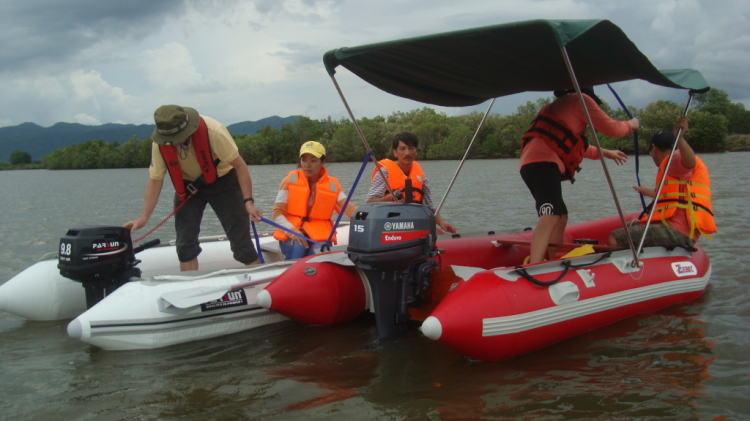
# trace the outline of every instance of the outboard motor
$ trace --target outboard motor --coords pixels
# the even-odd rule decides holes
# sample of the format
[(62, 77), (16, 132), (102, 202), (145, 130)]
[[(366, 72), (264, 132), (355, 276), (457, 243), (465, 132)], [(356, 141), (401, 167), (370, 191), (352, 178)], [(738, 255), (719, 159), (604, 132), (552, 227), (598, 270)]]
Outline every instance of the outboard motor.
[(110, 226), (86, 226), (69, 229), (65, 236), (60, 239), (58, 267), (62, 276), (82, 283), (86, 293), (87, 308), (90, 308), (125, 283), (132, 277), (140, 277), (142, 271), (134, 266), (141, 262), (135, 259), (134, 255), (138, 250), (133, 249), (130, 231), (124, 227)]
[(417, 306), (426, 298), (427, 274), (438, 265), (436, 261), (427, 259), (437, 256), (438, 252), (435, 246), (436, 236), (436, 223), (434, 214), (427, 206), (419, 204), (372, 203), (359, 206), (351, 222), (347, 254), (350, 260), (365, 273), (371, 287), (377, 330), (380, 339), (405, 334), (406, 324), (409, 318), (408, 306)]

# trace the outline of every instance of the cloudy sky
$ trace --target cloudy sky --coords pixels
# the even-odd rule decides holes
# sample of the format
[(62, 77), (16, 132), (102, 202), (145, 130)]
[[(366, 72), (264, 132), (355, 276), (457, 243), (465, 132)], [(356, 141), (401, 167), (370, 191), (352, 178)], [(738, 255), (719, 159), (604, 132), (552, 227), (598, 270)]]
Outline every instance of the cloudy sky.
[[(693, 68), (701, 71), (711, 86), (727, 91), (731, 100), (750, 106), (750, 0), (737, 0), (372, 0), (5, 0), (0, 3), (0, 127), (32, 122), (46, 127), (60, 121), (93, 125), (107, 123), (153, 123), (153, 110), (166, 102), (189, 106), (226, 124), (274, 116), (305, 115), (315, 119), (346, 117), (346, 112), (322, 64), (322, 54), (331, 49), (474, 27), (533, 19), (609, 19), (621, 28), (657, 68)], [(384, 94), (342, 69), (336, 76), (357, 117), (371, 117), (420, 108), (424, 105)], [(651, 101), (662, 98), (682, 102), (686, 93), (657, 87), (641, 82), (622, 82), (614, 85), (627, 104), (643, 107)], [(548, 93), (526, 93), (500, 99), (492, 110), (505, 114), (514, 112), (517, 106)], [(465, 114), (469, 109), (438, 109), (450, 115)], [(616, 102), (604, 88), (597, 92), (613, 106)]]

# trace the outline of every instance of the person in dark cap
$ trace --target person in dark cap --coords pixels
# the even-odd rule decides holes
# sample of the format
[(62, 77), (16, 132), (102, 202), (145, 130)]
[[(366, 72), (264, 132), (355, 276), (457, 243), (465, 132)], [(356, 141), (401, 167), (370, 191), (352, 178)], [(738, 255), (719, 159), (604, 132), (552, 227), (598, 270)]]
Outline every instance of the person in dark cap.
[[(710, 180), (706, 166), (696, 155), (683, 136), (688, 130), (688, 116), (682, 116), (671, 132), (662, 130), (654, 134), (651, 140), (650, 154), (654, 162), (659, 168), (654, 185), (658, 186), (664, 172), (678, 132), (682, 128), (672, 159), (649, 226), (644, 246), (661, 246), (672, 248), (676, 246), (692, 247), (702, 234), (710, 239), (708, 235), (716, 232), (711, 203)], [(638, 245), (644, 233), (648, 215), (644, 215), (640, 220), (636, 220), (627, 228), (633, 240)], [(623, 228), (611, 232), (609, 239), (609, 245), (628, 247), (628, 242)], [(652, 198), (656, 196), (656, 189), (641, 185), (632, 187), (639, 193)]]
[(141, 217), (128, 222), (124, 226), (134, 232), (146, 225), (155, 208), (162, 189), (164, 178), (168, 173), (175, 188), (174, 207), (183, 206), (175, 213), (176, 247), (181, 270), (198, 270), (198, 256), (201, 250), (198, 240), (203, 213), (207, 204), (211, 205), (229, 239), (234, 258), (245, 265), (259, 263), (258, 255), (250, 236), (250, 218), (259, 223), (263, 214), (254, 205), (252, 182), (246, 163), (239, 154), (237, 146), (227, 129), (213, 118), (200, 115), (195, 109), (176, 105), (164, 105), (155, 110), (154, 117), (156, 126), (152, 136), (152, 158)]

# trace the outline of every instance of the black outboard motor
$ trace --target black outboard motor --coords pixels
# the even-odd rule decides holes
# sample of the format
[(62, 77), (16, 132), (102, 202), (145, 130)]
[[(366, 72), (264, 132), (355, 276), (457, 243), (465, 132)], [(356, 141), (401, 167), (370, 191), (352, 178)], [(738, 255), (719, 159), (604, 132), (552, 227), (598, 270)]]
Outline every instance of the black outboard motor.
[(378, 334), (380, 339), (405, 334), (406, 324), (409, 318), (408, 306), (418, 306), (425, 297), (427, 285), (427, 274), (438, 265), (436, 261), (427, 259), (437, 256), (438, 252), (435, 246), (436, 234), (435, 216), (427, 206), (419, 204), (371, 203), (360, 206), (351, 221), (347, 254), (350, 260), (365, 273), (371, 287)]
[(82, 283), (86, 293), (87, 308), (90, 308), (125, 283), (132, 277), (140, 277), (142, 271), (134, 266), (141, 262), (135, 259), (134, 255), (138, 250), (133, 249), (130, 232), (127, 228), (114, 226), (86, 226), (69, 229), (67, 233), (60, 241), (58, 268), (62, 276)]

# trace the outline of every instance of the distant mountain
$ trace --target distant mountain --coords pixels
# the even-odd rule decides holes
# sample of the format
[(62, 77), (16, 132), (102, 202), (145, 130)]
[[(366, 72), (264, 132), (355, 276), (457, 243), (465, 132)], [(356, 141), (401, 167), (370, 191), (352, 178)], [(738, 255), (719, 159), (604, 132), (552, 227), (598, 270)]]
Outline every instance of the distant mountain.
[(291, 116), (284, 118), (276, 116), (272, 116), (256, 121), (248, 121), (237, 123), (227, 126), (227, 128), (231, 134), (236, 136), (246, 134), (254, 134), (259, 130), (266, 126), (270, 126), (273, 128), (280, 129), (285, 123), (293, 124), (298, 120), (299, 116)]
[[(108, 142), (116, 141), (120, 143), (128, 142), (135, 135), (139, 140), (151, 135), (155, 125), (107, 124), (96, 126), (88, 126), (75, 123), (60, 123), (46, 128), (33, 123), (25, 123), (15, 126), (0, 128), (0, 162), (9, 162), (11, 153), (16, 150), (27, 152), (31, 155), (33, 160), (39, 160), (53, 150), (76, 143), (82, 143), (89, 140), (102, 139)], [(253, 122), (253, 121), (242, 122), (226, 126), (232, 135), (253, 134), (267, 125), (279, 129), (283, 124), (295, 122), (300, 116), (292, 116), (284, 118), (273, 116)]]

